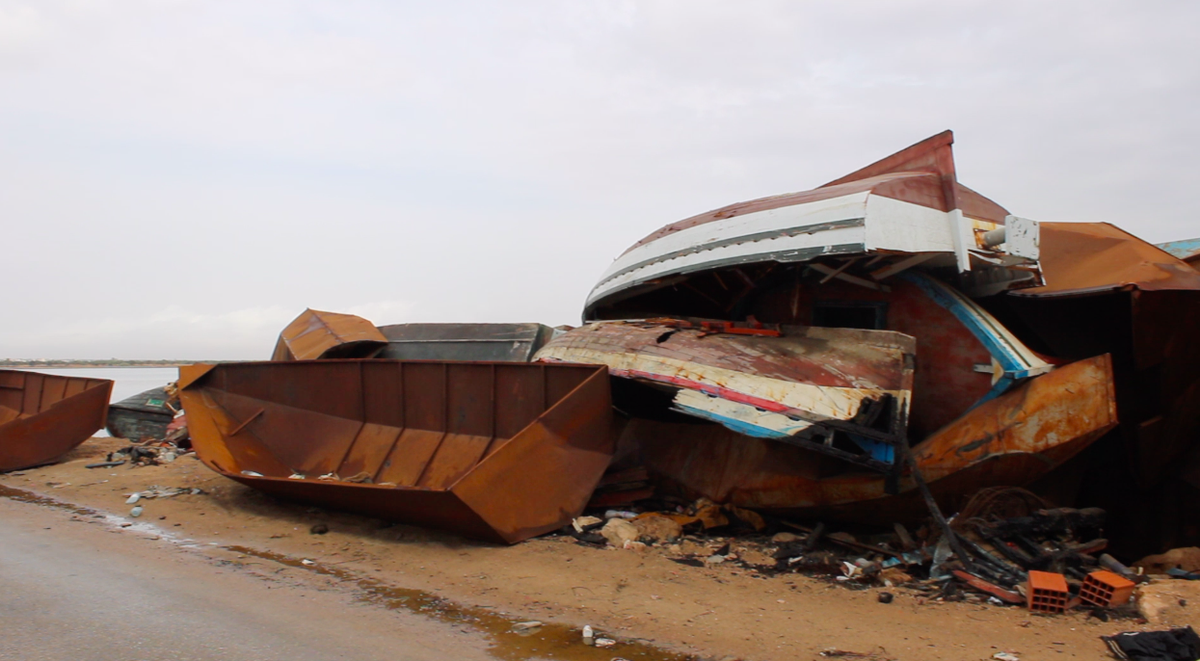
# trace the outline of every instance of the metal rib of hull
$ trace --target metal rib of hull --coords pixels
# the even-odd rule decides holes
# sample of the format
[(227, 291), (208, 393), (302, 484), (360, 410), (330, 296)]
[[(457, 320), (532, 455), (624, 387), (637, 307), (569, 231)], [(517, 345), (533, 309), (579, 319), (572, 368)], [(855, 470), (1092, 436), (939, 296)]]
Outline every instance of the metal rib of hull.
[(54, 462), (86, 440), (105, 425), (112, 385), (111, 380), (69, 377), (14, 370), (0, 370), (0, 472), (22, 469)]
[(613, 449), (611, 401), (606, 371), (599, 366), (375, 360), (326, 360), (297, 362), (200, 365), (181, 368), (180, 393), (196, 452), (207, 466), (227, 477), (275, 495), (402, 522), (438, 528), (489, 541), (512, 543), (559, 528), (579, 514), (610, 461)]

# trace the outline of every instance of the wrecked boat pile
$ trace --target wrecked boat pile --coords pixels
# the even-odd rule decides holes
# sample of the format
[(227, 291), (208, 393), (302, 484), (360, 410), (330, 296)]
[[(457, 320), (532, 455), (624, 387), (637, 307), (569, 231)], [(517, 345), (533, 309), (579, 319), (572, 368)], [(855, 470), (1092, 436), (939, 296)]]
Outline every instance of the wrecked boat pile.
[[(886, 557), (929, 551), (930, 572), (941, 539), (961, 571), (1000, 590), (1013, 590), (1029, 571), (1054, 570), (1073, 582), (1086, 580), (1096, 540), (1007, 537), (967, 513), (967, 499), (981, 490), (1025, 487), (1045, 501), (1038, 511), (1102, 508), (1112, 551), (1127, 557), (1200, 538), (1200, 506), (1173, 504), (1200, 491), (1200, 272), (1174, 255), (1103, 223), (1042, 223), (1017, 216), (959, 182), (947, 131), (816, 189), (735, 204), (663, 227), (633, 245), (608, 268), (584, 301), (582, 326), (552, 329), (540, 324), (404, 324), (380, 326), (353, 315), (307, 309), (281, 332), (270, 362), (183, 367), (179, 392), (188, 430), (165, 394), (113, 405), (114, 429), (134, 410), (140, 415), (120, 434), (174, 445), (190, 432), (200, 460), (222, 475), (275, 495), (509, 543), (558, 529), (591, 506), (623, 508), (667, 499), (708, 502), (741, 520), (757, 517), (836, 524), (928, 527), (930, 534), (918, 545), (887, 546)], [(1185, 242), (1167, 247), (1186, 258), (1192, 248)], [(801, 526), (819, 540), (820, 526)]]
[[(586, 299), (581, 327), (552, 329), (536, 324), (407, 324), (382, 326), (354, 316), (308, 309), (281, 333), (271, 365), (185, 369), (183, 397), (201, 458), (217, 472), (274, 493), (511, 542), (552, 529), (579, 513), (586, 501), (620, 507), (648, 497), (696, 498), (777, 517), (883, 525), (933, 522), (965, 567), (1003, 585), (1007, 570), (976, 557), (990, 542), (952, 531), (945, 518), (980, 488), (1028, 487), (1055, 506), (1104, 506), (1123, 554), (1142, 547), (1165, 548), (1165, 521), (1151, 537), (1126, 537), (1139, 524), (1118, 498), (1096, 493), (1097, 480), (1142, 503), (1167, 496), (1153, 481), (1169, 473), (1159, 452), (1179, 459), (1196, 445), (1184, 439), (1200, 426), (1186, 411), (1200, 389), (1200, 355), (1183, 331), (1200, 331), (1200, 273), (1162, 250), (1103, 224), (1046, 224), (1018, 217), (958, 182), (948, 131), (811, 191), (737, 204), (668, 225), (635, 244), (611, 265)], [(586, 393), (559, 391), (519, 421), (551, 447), (542, 470), (498, 451), (519, 436), (517, 427), (499, 432), (495, 423), (511, 397), (530, 402), (532, 384), (506, 385), (495, 379), (539, 366), (577, 371), (599, 365), (609, 376)], [(574, 448), (604, 456), (599, 475), (591, 458), (576, 488), (545, 488), (527, 494), (517, 510), (556, 512), (526, 526), (510, 511), (505, 522), (479, 523), (479, 508), (452, 494), (457, 480), (472, 481), (487, 467), (491, 498), (501, 498), (532, 475), (571, 474)], [(541, 418), (560, 405), (610, 410), (611, 425), (568, 424), (547, 436)], [(1122, 444), (1133, 453), (1149, 480), (1112, 479)], [(1120, 332), (1103, 332), (1096, 317), (1130, 302)], [(1162, 314), (1171, 303), (1189, 311), (1168, 324)], [(387, 471), (403, 455), (407, 473), (393, 479)], [(1149, 342), (1170, 341), (1172, 360)], [(431, 499), (452, 514), (413, 505)]]

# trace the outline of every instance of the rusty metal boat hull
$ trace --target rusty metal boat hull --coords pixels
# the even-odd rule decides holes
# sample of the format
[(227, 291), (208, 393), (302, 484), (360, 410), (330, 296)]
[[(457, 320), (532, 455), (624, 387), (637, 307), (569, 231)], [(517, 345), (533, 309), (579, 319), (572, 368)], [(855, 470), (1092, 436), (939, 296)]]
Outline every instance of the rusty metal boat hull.
[(70, 377), (15, 370), (0, 370), (0, 472), (22, 469), (54, 462), (89, 438), (105, 425), (112, 385), (111, 380)]
[[(845, 464), (801, 449), (740, 435), (713, 424), (688, 424), (634, 419), (623, 432), (639, 445), (648, 468), (689, 493), (744, 507), (794, 515), (830, 517), (863, 522), (889, 523), (900, 518), (921, 516), (925, 510), (911, 477), (901, 476), (899, 495), (887, 495), (885, 476), (847, 468)], [(1111, 359), (1106, 355), (1070, 364), (1030, 380), (1014, 390), (978, 406), (913, 447), (914, 458), (936, 497), (944, 501), (990, 486), (1026, 486), (1077, 454), (1117, 424)]]
[(338, 358), (362, 358), (375, 356), (389, 341), (370, 321), (354, 315), (307, 309), (287, 326), (280, 334), (271, 360), (280, 361)]
[(196, 453), (208, 467), (238, 482), (282, 497), (406, 523), (438, 528), (486, 541), (513, 543), (562, 527), (580, 513), (611, 459), (614, 444), (608, 375), (600, 366), (376, 360), (324, 360), (288, 362), (197, 365), (181, 368), (180, 393)]

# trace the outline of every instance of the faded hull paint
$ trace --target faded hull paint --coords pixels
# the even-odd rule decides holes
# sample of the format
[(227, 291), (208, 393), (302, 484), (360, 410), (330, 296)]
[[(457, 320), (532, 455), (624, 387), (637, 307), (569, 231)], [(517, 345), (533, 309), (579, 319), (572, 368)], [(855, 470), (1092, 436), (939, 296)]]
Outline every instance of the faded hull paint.
[(105, 424), (112, 384), (110, 380), (69, 377), (14, 370), (0, 370), (0, 472), (22, 469), (53, 462), (89, 438)]
[[(639, 443), (648, 468), (691, 493), (740, 506), (798, 515), (831, 516), (865, 521), (890, 522), (902, 516), (919, 516), (923, 508), (911, 477), (902, 477), (898, 496), (887, 496), (884, 476), (850, 470), (843, 463), (776, 442), (738, 435), (716, 425), (660, 422), (634, 419), (626, 428), (621, 443)], [(935, 495), (943, 499), (991, 486), (1026, 485), (1066, 461), (1117, 424), (1111, 362), (1107, 355), (1073, 363), (1032, 379), (1015, 390), (983, 404), (913, 448), (914, 457)]]
[(281, 332), (272, 356), (274, 361), (304, 360), (326, 358), (356, 358), (369, 357), (388, 344), (388, 340), (371, 322), (354, 315), (306, 309)]
[(763, 322), (804, 325), (811, 324), (814, 305), (825, 303), (877, 303), (886, 305), (886, 328), (915, 338), (916, 367), (908, 427), (910, 438), (920, 439), (955, 420), (989, 392), (992, 386), (992, 375), (975, 371), (975, 365), (990, 365), (991, 357), (986, 348), (952, 313), (939, 305), (911, 282), (894, 281), (890, 292), (880, 292), (837, 281), (832, 281), (818, 287), (807, 286), (803, 283), (787, 282), (763, 292), (752, 309), (754, 316)]
[(404, 522), (439, 528), (490, 541), (512, 543), (562, 527), (581, 511), (612, 457), (610, 384), (603, 368), (594, 366), (375, 360), (324, 360), (318, 361), (200, 365), (181, 368), (180, 397), (187, 414), (194, 447), (203, 463), (223, 475), (272, 494)]
[[(1041, 282), (1037, 267), (1037, 223), (1016, 219), (1021, 231), (997, 243), (983, 240), (985, 233), (1004, 228), (1009, 216), (1001, 206), (958, 184), (952, 151), (953, 135), (948, 130), (814, 190), (734, 204), (662, 227), (632, 246), (609, 267), (586, 299), (584, 320), (620, 318), (607, 309), (626, 299), (691, 279), (694, 274), (753, 265), (803, 263), (836, 256), (873, 255), (880, 259), (916, 256), (965, 272), (975, 269), (985, 273), (983, 286), (998, 290)], [(995, 280), (989, 274), (1013, 271)]]
[(888, 395), (907, 403), (910, 389), (912, 338), (895, 333), (846, 329), (788, 328), (781, 337), (754, 337), (675, 327), (670, 320), (650, 320), (643, 322), (600, 322), (569, 331), (547, 344), (534, 358), (539, 361), (575, 362), (607, 365), (611, 374), (705, 394), (738, 403), (770, 410), (797, 409), (821, 418), (849, 419), (857, 413), (864, 399)]

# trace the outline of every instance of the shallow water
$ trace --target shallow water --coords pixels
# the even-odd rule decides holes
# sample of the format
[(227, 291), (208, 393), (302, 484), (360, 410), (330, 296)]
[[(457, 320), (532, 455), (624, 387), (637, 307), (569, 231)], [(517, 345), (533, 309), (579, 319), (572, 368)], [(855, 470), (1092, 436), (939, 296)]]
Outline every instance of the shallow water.
[[(99, 379), (108, 379), (114, 381), (110, 402), (117, 402), (150, 389), (163, 386), (178, 379), (178, 369), (174, 367), (95, 367), (93, 368), (9, 368), (63, 376)], [(110, 436), (105, 429), (100, 429), (94, 435), (104, 437)]]
[(178, 379), (178, 369), (173, 367), (97, 367), (93, 368), (28, 368), (27, 371), (73, 377), (114, 380), (112, 393), (111, 402), (116, 402), (150, 389), (163, 386)]
[[(240, 545), (225, 545), (227, 550), (341, 580), (355, 589), (361, 601), (391, 609), (401, 609), (442, 621), (471, 628), (484, 634), (491, 641), (490, 654), (502, 661), (608, 661), (615, 659), (634, 661), (700, 661), (695, 656), (670, 652), (638, 640), (620, 639), (614, 648), (606, 649), (583, 645), (581, 629), (562, 624), (547, 623), (528, 632), (518, 633), (512, 629), (518, 620), (484, 608), (459, 604), (424, 591), (396, 587), (342, 567)], [(123, 525), (127, 520), (19, 488), (0, 484), (0, 497), (37, 505), (64, 510), (80, 515), (108, 519), (110, 524)], [(142, 528), (138, 532), (149, 533), (176, 543), (183, 541), (147, 522), (134, 525)]]

